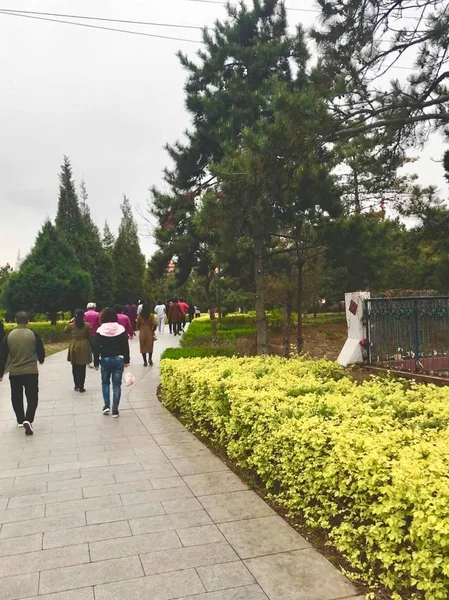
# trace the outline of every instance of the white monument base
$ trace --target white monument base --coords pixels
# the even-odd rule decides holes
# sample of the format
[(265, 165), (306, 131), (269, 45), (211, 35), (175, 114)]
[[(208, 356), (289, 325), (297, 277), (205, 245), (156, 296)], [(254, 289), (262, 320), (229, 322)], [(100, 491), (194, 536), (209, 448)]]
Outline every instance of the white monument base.
[(346, 316), (348, 327), (348, 338), (337, 360), (339, 364), (346, 367), (350, 364), (362, 363), (363, 359), (362, 348), (360, 343), (365, 337), (365, 329), (363, 323), (364, 301), (370, 298), (370, 292), (354, 292), (345, 294), (346, 312)]

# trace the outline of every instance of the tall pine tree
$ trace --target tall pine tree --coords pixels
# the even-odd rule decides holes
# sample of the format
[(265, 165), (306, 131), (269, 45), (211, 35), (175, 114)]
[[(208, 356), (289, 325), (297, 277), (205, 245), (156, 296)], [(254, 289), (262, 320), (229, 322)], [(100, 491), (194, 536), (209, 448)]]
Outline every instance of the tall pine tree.
[(140, 248), (138, 232), (138, 227), (133, 215), (131, 205), (128, 198), (124, 196), (121, 206), (122, 218), (117, 239), (114, 246), (113, 253), (113, 260), (116, 279), (116, 300), (121, 303), (136, 302), (143, 292), (143, 283), (145, 271), (145, 259)]
[(115, 238), (111, 231), (107, 221), (105, 221), (103, 231), (102, 240), (102, 244), (103, 248), (108, 255), (112, 256), (113, 251), (115, 243)]
[(91, 273), (93, 284), (93, 299), (99, 307), (104, 307), (109, 305), (114, 301), (115, 285), (115, 278), (112, 257), (105, 251), (103, 247), (99, 229), (93, 221), (90, 212), (86, 182), (82, 180), (80, 186), (81, 207), (82, 218), (86, 235), (85, 240), (88, 254), (87, 265)]
[(85, 224), (77, 196), (72, 174), (72, 170), (69, 158), (64, 155), (64, 161), (61, 167), (59, 191), (59, 197), (57, 214), (55, 223), (57, 231), (65, 237), (67, 241), (72, 247), (81, 265), (89, 271), (91, 267), (91, 259), (88, 250), (86, 239), (87, 234)]

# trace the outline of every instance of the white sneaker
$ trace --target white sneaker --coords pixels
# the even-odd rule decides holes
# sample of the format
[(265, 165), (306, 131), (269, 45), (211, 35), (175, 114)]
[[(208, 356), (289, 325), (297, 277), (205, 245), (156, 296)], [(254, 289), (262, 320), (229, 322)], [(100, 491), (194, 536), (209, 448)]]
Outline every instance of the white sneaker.
[(17, 423), (17, 427), (22, 428), (23, 428), (23, 423)]
[(90, 363), (88, 366), (88, 368), (93, 369), (94, 369), (94, 363)]

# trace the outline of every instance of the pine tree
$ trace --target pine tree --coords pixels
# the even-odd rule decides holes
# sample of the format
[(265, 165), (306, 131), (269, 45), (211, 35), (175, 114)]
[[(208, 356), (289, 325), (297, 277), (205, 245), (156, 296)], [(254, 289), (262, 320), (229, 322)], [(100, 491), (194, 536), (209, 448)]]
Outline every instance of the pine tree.
[(90, 216), (90, 209), (87, 202), (88, 202), (88, 195), (86, 185), (84, 178), (83, 178), (80, 183), (80, 196), (81, 200), (80, 203), (80, 207), (81, 213), (83, 217)]
[(99, 229), (93, 221), (91, 215), (89, 206), (87, 202), (88, 196), (86, 185), (83, 179), (80, 185), (81, 191), (81, 210), (84, 227), (86, 233), (85, 240), (88, 256), (87, 261), (87, 265), (91, 274), (93, 283), (93, 299), (99, 308), (111, 305), (114, 299), (115, 283), (114, 269), (111, 256), (107, 254), (103, 247)]
[(89, 270), (91, 266), (91, 261), (86, 242), (86, 238), (87, 234), (85, 224), (79, 203), (72, 175), (72, 170), (69, 158), (64, 155), (64, 162), (61, 167), (59, 193), (59, 198), (58, 207), (55, 225), (58, 232), (65, 236), (66, 240), (72, 247), (81, 265)]
[(132, 213), (132, 208), (128, 198), (124, 196), (121, 206), (122, 218), (119, 229), (119, 233), (113, 249), (113, 261), (116, 278), (116, 301), (121, 303), (136, 302), (141, 295), (143, 290), (143, 283), (145, 271), (145, 259), (140, 248), (137, 224)]
[(103, 230), (102, 243), (103, 248), (108, 255), (112, 256), (113, 251), (115, 243), (115, 238), (111, 231), (107, 221), (105, 221)]
[(92, 282), (90, 274), (82, 269), (73, 250), (64, 237), (51, 223), (47, 220), (38, 236), (34, 248), (24, 261), (19, 271), (12, 274), (8, 281), (4, 294), (5, 303), (9, 311), (27, 310), (33, 312), (48, 313), (53, 324), (56, 324), (57, 312), (68, 310), (72, 311), (79, 307), (84, 306), (92, 291)]

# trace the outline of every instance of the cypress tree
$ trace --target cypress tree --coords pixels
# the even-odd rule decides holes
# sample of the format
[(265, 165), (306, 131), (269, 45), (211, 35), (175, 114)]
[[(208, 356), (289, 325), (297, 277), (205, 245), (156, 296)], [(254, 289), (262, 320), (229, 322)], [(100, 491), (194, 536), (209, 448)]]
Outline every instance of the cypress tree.
[(85, 241), (87, 249), (87, 259), (86, 263), (91, 273), (93, 285), (93, 298), (99, 307), (105, 307), (113, 302), (115, 289), (114, 282), (114, 270), (111, 256), (105, 251), (103, 247), (99, 229), (93, 221), (90, 213), (90, 209), (88, 203), (88, 197), (87, 188), (84, 180), (82, 180), (80, 185), (81, 209), (83, 224), (85, 231)]
[(106, 220), (103, 229), (102, 244), (103, 248), (108, 255), (112, 255), (115, 243), (115, 238), (110, 229), (107, 221)]
[(136, 302), (138, 298), (143, 293), (143, 282), (145, 271), (145, 259), (140, 248), (138, 233), (138, 227), (133, 215), (131, 205), (128, 198), (124, 196), (121, 206), (122, 218), (117, 239), (114, 246), (113, 253), (113, 261), (116, 280), (116, 300), (122, 303), (126, 303), (131, 301)]
[(91, 263), (86, 242), (87, 233), (82, 213), (80, 207), (72, 175), (72, 170), (69, 158), (64, 155), (64, 161), (61, 167), (59, 191), (59, 197), (57, 214), (55, 223), (57, 231), (65, 236), (66, 240), (72, 247), (81, 265), (89, 270), (91, 266)]

